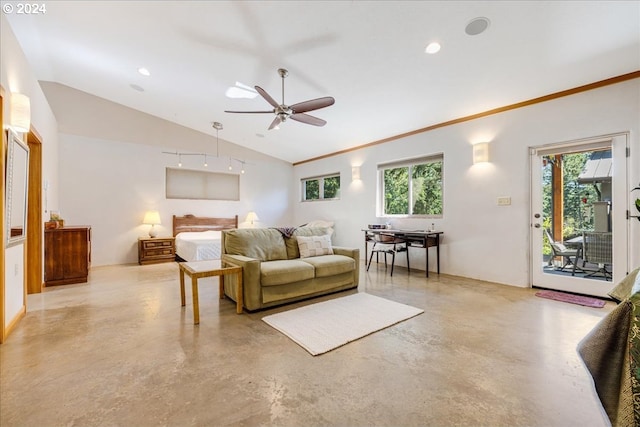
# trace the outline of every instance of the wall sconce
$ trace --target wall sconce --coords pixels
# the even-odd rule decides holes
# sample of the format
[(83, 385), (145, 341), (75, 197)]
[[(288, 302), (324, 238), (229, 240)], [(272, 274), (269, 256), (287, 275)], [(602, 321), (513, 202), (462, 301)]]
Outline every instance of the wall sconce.
[(251, 224), (251, 228), (254, 228), (254, 221), (259, 221), (259, 217), (257, 215), (254, 211), (252, 211), (248, 213), (246, 219), (245, 217), (245, 222), (249, 223)]
[(21, 133), (29, 132), (30, 128), (30, 100), (26, 95), (18, 93), (11, 93), (10, 102), (10, 127), (17, 132), (23, 132)]
[(489, 142), (483, 142), (479, 143), (473, 145), (473, 164), (484, 163), (489, 162)]
[(146, 212), (143, 220), (143, 224), (147, 225), (151, 225), (149, 232), (149, 236), (154, 239), (157, 235), (157, 231), (154, 227), (157, 223), (157, 225), (161, 224), (160, 216), (158, 211), (150, 211)]
[(360, 170), (360, 166), (352, 166), (352, 181), (356, 181), (361, 180)]

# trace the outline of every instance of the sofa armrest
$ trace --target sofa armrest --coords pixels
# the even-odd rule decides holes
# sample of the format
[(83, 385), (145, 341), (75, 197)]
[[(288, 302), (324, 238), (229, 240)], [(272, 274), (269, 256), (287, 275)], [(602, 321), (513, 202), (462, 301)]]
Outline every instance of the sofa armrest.
[(357, 287), (359, 283), (360, 261), (359, 248), (351, 248), (334, 246), (333, 249), (334, 254), (347, 256), (352, 258), (355, 262), (354, 281)]
[[(239, 255), (222, 254), (221, 264), (230, 263), (243, 268), (243, 292), (244, 306), (249, 310), (256, 310), (262, 307), (260, 275), (261, 260)], [(227, 291), (227, 281), (225, 281), (225, 293), (229, 296), (235, 299), (235, 283), (232, 284), (234, 288)]]

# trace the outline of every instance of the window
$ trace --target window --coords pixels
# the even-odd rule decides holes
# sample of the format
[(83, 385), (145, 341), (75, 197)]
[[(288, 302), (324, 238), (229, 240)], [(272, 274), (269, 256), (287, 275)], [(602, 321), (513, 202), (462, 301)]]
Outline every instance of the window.
[(302, 200), (307, 201), (324, 200), (339, 199), (340, 195), (340, 175), (338, 174), (329, 175), (302, 179)]
[(379, 211), (384, 216), (391, 216), (395, 215), (441, 217), (443, 213), (443, 169), (444, 155), (437, 155), (382, 164), (378, 166), (380, 180), (379, 184), (381, 205)]

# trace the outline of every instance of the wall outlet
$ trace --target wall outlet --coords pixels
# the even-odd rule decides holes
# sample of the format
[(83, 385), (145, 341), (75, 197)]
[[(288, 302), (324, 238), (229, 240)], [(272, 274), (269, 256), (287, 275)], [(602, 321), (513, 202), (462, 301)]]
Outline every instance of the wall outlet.
[(497, 198), (497, 205), (500, 206), (507, 206), (511, 205), (511, 198), (507, 196), (501, 196)]

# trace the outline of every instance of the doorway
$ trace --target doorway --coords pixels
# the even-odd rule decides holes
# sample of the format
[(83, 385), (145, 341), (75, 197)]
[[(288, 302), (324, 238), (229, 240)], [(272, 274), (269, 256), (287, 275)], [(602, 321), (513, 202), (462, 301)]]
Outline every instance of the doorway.
[(603, 297), (626, 275), (628, 263), (628, 223), (626, 219), (627, 187), (627, 133), (584, 140), (533, 147), (530, 152), (531, 186), (530, 270), (532, 286)]

